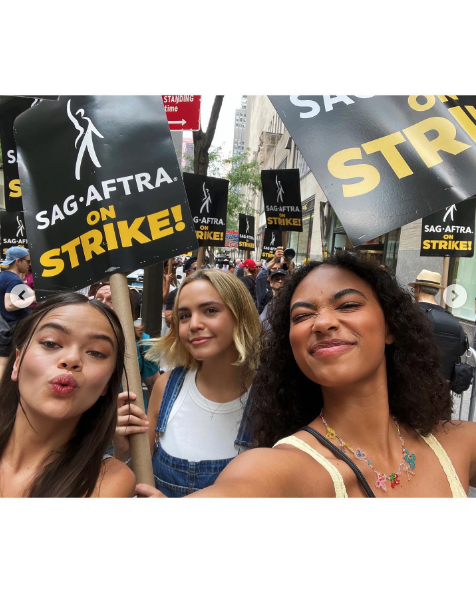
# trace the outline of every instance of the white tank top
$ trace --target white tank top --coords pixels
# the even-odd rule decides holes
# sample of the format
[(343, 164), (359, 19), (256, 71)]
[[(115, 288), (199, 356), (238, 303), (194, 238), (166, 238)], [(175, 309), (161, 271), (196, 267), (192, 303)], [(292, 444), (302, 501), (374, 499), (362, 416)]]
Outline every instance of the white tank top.
[(180, 392), (172, 408), (164, 434), (160, 437), (161, 446), (171, 456), (194, 462), (205, 460), (217, 460), (233, 458), (247, 448), (235, 446), (235, 442), (248, 396), (249, 390), (235, 400), (220, 404), (206, 399), (199, 391), (196, 385), (196, 371), (189, 370), (186, 375)]

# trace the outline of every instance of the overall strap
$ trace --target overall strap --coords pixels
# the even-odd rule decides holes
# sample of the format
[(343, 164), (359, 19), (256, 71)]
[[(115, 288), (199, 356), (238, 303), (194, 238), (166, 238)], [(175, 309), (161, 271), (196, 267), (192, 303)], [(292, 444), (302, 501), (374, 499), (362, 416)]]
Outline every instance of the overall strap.
[(248, 397), (243, 413), (242, 419), (239, 428), (237, 436), (234, 442), (236, 446), (241, 446), (249, 448), (251, 447), (252, 429), (252, 421), (250, 415), (251, 408), (252, 402), (252, 391), (250, 386)]
[(364, 476), (352, 460), (343, 452), (333, 444), (325, 437), (321, 434), (308, 426), (306, 426), (299, 429), (309, 433), (315, 437), (318, 441), (334, 453), (338, 457), (346, 463), (353, 471), (369, 497), (375, 498), (375, 496)]
[(164, 392), (158, 417), (156, 429), (155, 428), (156, 433), (163, 434), (167, 425), (168, 419), (174, 404), (182, 387), (186, 375), (189, 370), (182, 367), (176, 367), (171, 373), (167, 382)]

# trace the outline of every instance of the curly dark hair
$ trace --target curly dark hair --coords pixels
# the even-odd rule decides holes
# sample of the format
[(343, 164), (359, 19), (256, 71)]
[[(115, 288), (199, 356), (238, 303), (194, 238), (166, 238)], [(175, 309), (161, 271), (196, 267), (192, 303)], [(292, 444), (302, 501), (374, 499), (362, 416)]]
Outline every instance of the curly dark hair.
[(254, 445), (262, 447), (272, 447), (277, 441), (294, 433), (301, 427), (310, 423), (319, 415), (324, 402), (320, 386), (306, 377), (296, 363), (289, 339), (291, 298), (300, 282), (313, 270), (322, 265), (340, 267), (355, 274), (371, 286), (381, 306), (387, 326), (395, 341), (385, 348), (389, 402), (391, 412), (399, 422), (428, 435), (441, 420), (451, 420), (452, 404), (449, 386), (443, 378), (440, 355), (427, 318), (413, 301), (410, 294), (388, 273), (374, 264), (366, 262), (347, 252), (340, 252), (320, 262), (314, 261), (298, 269), (286, 278), (284, 285), (269, 306), (269, 329), (264, 338), (259, 370), (253, 384), (253, 402), (251, 414), (253, 419)]

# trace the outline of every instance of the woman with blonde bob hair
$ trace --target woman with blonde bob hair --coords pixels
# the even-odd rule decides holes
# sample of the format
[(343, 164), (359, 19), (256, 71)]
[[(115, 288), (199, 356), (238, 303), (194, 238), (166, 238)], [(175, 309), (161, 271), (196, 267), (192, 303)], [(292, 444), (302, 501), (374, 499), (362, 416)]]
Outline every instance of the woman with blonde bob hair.
[[(147, 416), (136, 406), (128, 402), (128, 392), (119, 395), (118, 423), (114, 443), (115, 456), (124, 461), (129, 457), (129, 434), (148, 431), (156, 486), (167, 497), (180, 497), (212, 485), (220, 473), (235, 456), (250, 446), (250, 432), (248, 427), (249, 391), (255, 375), (259, 357), (261, 327), (257, 310), (247, 289), (238, 278), (220, 270), (206, 269), (196, 272), (184, 280), (178, 292), (173, 309), (170, 332), (166, 336), (147, 342), (155, 347), (148, 351), (147, 358), (165, 361), (173, 369), (160, 377), (154, 385)], [(130, 393), (130, 399), (135, 400), (135, 395)]]

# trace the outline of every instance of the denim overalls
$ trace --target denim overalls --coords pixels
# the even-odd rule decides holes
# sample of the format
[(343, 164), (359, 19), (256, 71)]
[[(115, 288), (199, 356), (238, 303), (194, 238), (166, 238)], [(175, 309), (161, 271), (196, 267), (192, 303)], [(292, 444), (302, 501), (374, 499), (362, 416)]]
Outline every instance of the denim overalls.
[[(156, 488), (168, 497), (182, 497), (209, 486), (213, 484), (222, 470), (230, 463), (233, 458), (217, 460), (205, 460), (197, 462), (192, 462), (171, 456), (162, 449), (159, 439), (156, 439), (152, 460)], [(186, 375), (189, 370), (179, 367), (173, 370), (167, 382), (158, 417), (156, 431), (160, 437), (165, 431), (170, 413), (182, 387)], [(251, 402), (250, 395), (247, 401), (238, 433), (234, 443), (238, 446), (250, 447), (250, 424), (248, 418)]]

